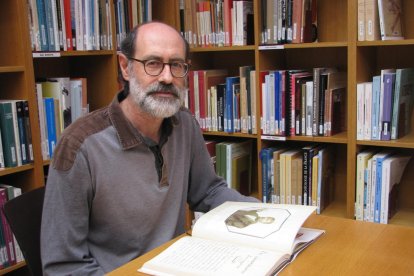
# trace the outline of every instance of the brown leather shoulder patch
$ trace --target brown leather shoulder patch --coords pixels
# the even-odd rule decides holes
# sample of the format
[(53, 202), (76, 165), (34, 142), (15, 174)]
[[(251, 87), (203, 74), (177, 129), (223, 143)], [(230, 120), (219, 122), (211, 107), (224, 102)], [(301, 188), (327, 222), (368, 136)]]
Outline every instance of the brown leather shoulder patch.
[(70, 170), (73, 165), (74, 161), (79, 150), (85, 139), (91, 135), (96, 133), (106, 128), (111, 125), (107, 108), (103, 108), (78, 119), (68, 127), (63, 132), (53, 154), (52, 163), (53, 167), (57, 170), (65, 171)]

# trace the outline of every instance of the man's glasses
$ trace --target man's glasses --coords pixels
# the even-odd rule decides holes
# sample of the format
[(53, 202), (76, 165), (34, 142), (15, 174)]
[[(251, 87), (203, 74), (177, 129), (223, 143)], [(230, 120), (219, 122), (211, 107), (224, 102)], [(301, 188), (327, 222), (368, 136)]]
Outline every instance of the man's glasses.
[(129, 57), (130, 60), (133, 60), (141, 63), (144, 65), (144, 69), (147, 74), (151, 76), (159, 76), (164, 69), (165, 65), (169, 65), (171, 74), (175, 77), (178, 78), (182, 78), (186, 76), (189, 70), (190, 66), (190, 64), (183, 62), (178, 62), (180, 61), (167, 63), (157, 60), (140, 60), (135, 58)]

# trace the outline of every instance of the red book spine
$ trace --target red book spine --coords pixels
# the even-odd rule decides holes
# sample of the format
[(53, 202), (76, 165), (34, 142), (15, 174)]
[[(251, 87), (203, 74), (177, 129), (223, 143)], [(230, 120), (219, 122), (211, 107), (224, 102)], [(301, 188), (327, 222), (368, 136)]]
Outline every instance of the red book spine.
[(7, 202), (7, 196), (5, 188), (0, 188), (0, 211), (1, 209), (0, 215), (2, 223), (2, 227), (3, 237), (4, 240), (7, 253), (8, 261), (8, 266), (12, 266), (12, 265), (16, 264), (15, 251), (14, 246), (13, 235), (9, 225), (4, 214), (3, 209), (4, 204)]
[(70, 0), (64, 0), (64, 10), (65, 20), (64, 24), (65, 24), (66, 35), (67, 51), (71, 51), (73, 50), (72, 35), (71, 16), (71, 11)]

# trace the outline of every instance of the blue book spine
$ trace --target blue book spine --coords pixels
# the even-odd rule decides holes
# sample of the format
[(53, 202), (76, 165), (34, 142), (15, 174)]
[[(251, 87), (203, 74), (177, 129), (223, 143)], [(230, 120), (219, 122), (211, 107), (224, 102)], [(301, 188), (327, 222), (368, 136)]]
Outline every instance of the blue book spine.
[(273, 157), (274, 148), (265, 148), (260, 151), (260, 156), (262, 163), (262, 185), (263, 203), (267, 203), (271, 202), (272, 190), (272, 172), (271, 174), (272, 169), (271, 165)]
[(376, 223), (380, 223), (381, 202), (382, 184), (382, 164), (385, 159), (389, 156), (389, 152), (379, 157), (377, 157), (376, 162), (376, 181), (375, 190), (374, 211), (374, 222)]
[(48, 43), (48, 50), (51, 51), (56, 51), (55, 45), (56, 41), (55, 40), (54, 30), (53, 17), (52, 4), (50, 1), (52, 0), (44, 0), (44, 6), (46, 23), (47, 27)]
[(40, 38), (40, 50), (43, 51), (47, 51), (50, 49), (49, 48), (48, 27), (46, 17), (44, 0), (36, 0), (38, 19), (39, 30)]
[(380, 139), (379, 130), (379, 115), (380, 95), (381, 77), (379, 76), (375, 76), (373, 77), (372, 98), (372, 115), (371, 120), (372, 118), (371, 125), (372, 129), (371, 134), (371, 139), (374, 140), (378, 140)]
[(234, 132), (234, 122), (233, 109), (234, 95), (233, 84), (238, 83), (240, 83), (240, 78), (238, 77), (227, 77), (226, 80), (226, 107), (225, 111), (227, 115), (227, 129), (225, 129), (225, 132), (229, 132), (230, 133)]
[(46, 118), (48, 138), (50, 153), (50, 158), (52, 158), (53, 152), (56, 145), (57, 140), (56, 133), (55, 117), (54, 106), (54, 99), (52, 98), (44, 98), (45, 114)]
[(392, 104), (395, 79), (395, 73), (385, 73), (384, 76), (384, 93), (383, 108), (382, 127), (381, 136), (381, 140), (390, 140), (391, 138), (391, 128)]

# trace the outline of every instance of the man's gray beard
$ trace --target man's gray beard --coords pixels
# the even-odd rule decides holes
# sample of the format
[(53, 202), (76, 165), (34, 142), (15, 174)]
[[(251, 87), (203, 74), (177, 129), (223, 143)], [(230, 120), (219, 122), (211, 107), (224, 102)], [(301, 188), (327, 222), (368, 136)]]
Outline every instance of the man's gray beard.
[[(155, 97), (151, 95), (151, 92), (162, 90), (163, 85), (159, 83), (155, 83), (144, 89), (140, 85), (135, 77), (132, 77), (129, 82), (129, 91), (133, 99), (138, 106), (145, 112), (156, 118), (167, 118), (173, 116), (179, 109), (183, 100), (185, 89), (181, 89), (175, 88), (175, 91), (170, 91), (179, 97), (173, 98)], [(163, 89), (165, 91), (165, 84)]]

